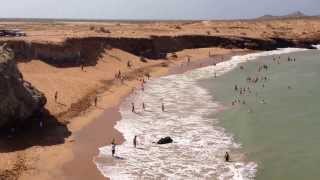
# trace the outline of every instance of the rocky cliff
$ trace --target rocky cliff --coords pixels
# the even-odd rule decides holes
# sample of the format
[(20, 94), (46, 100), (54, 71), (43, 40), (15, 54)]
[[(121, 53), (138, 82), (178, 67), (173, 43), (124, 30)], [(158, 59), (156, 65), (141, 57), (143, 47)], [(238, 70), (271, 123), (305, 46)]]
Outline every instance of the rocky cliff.
[(228, 48), (243, 48), (255, 50), (273, 50), (277, 48), (293, 47), (306, 48), (312, 48), (311, 45), (320, 43), (320, 37), (295, 39), (278, 38), (278, 37), (263, 39), (257, 38), (230, 36), (217, 36), (195, 35), (185, 35), (183, 36), (153, 36), (146, 38), (111, 37), (94, 37), (72, 38), (67, 39), (62, 43), (53, 43), (31, 42), (20, 40), (11, 40), (3, 41), (15, 52), (17, 61), (28, 61), (34, 59), (39, 59), (49, 64), (59, 67), (67, 67), (78, 66), (82, 63), (85, 65), (95, 65), (103, 52), (110, 47), (120, 49), (138, 56), (143, 56), (150, 59), (165, 59), (167, 54), (187, 49), (215, 47)]
[(43, 93), (34, 88), (29, 82), (23, 80), (22, 75), (18, 69), (14, 60), (14, 54), (12, 50), (8, 49), (3, 45), (0, 49), (0, 127), (6, 125), (23, 123), (26, 120), (35, 114), (41, 111), (47, 101)]

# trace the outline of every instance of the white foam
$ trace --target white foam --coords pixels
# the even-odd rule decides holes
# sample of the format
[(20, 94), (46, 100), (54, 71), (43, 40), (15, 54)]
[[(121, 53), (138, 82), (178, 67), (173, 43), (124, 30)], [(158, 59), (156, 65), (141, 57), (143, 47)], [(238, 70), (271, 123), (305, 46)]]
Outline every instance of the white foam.
[(319, 50), (320, 50), (320, 45), (312, 45), (313, 47)]
[[(232, 57), (231, 60), (219, 63), (215, 66), (206, 67), (181, 74), (158, 78), (151, 81), (146, 85), (144, 92), (139, 91), (129, 97), (121, 104), (120, 109), (122, 120), (118, 122), (115, 128), (122, 132), (126, 141), (117, 147), (116, 154), (125, 160), (116, 160), (115, 165), (107, 164), (96, 162), (98, 169), (107, 177), (114, 179), (229, 179), (254, 179), (257, 167), (256, 163), (252, 162), (240, 162), (227, 163), (223, 161), (224, 153), (232, 149), (241, 147), (233, 139), (232, 135), (217, 125), (217, 119), (207, 118), (208, 115), (218, 110), (219, 104), (215, 102), (209, 92), (198, 85), (197, 81), (201, 79), (213, 77), (215, 72), (217, 76), (229, 71), (234, 68), (240, 63), (255, 59), (262, 56), (276, 55), (304, 50), (304, 49), (287, 48), (273, 51), (264, 52)], [(160, 146), (152, 143), (165, 136), (170, 136), (174, 139), (174, 143)], [(111, 146), (100, 147), (100, 158), (110, 158)], [(132, 141), (134, 135), (138, 135), (138, 146), (143, 149), (137, 149), (133, 148)], [(139, 113), (135, 114), (131, 112), (131, 102), (135, 102), (136, 108)], [(148, 111), (143, 111), (140, 107), (143, 101), (146, 105)], [(161, 112), (161, 102), (164, 102), (165, 106), (166, 112)]]

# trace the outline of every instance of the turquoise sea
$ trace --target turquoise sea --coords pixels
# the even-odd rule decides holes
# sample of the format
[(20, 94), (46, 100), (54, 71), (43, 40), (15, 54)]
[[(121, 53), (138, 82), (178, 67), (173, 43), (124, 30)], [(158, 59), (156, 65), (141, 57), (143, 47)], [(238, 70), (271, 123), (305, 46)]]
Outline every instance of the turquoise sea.
[[(198, 81), (200, 85), (211, 93), (213, 101), (218, 101), (224, 107), (223, 111), (212, 113), (209, 117), (213, 119), (219, 119), (219, 125), (225, 128), (229, 132), (233, 134), (235, 141), (241, 144), (240, 151), (244, 153), (247, 160), (257, 163), (257, 171), (255, 179), (262, 180), (316, 180), (320, 178), (320, 172), (319, 168), (320, 162), (320, 57), (320, 51), (316, 50), (307, 50), (307, 51), (261, 57), (256, 60), (239, 64), (237, 68), (215, 78), (211, 77), (208, 79)], [(256, 83), (247, 81), (248, 76), (252, 79), (259, 78)], [(263, 68), (259, 71), (259, 66), (267, 65), (267, 70)], [(246, 92), (240, 93), (240, 88), (246, 88)], [(240, 99), (240, 103), (236, 102), (233, 106), (231, 102)], [(235, 85), (237, 85), (238, 91), (235, 90)]]

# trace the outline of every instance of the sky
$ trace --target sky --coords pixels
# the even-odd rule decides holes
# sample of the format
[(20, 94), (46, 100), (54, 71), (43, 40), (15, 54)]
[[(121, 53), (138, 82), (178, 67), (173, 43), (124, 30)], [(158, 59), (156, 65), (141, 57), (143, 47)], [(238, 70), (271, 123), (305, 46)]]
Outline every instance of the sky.
[(306, 14), (311, 15), (320, 15), (320, 0), (0, 0), (1, 4), (0, 9), (0, 18), (53, 18), (98, 19), (123, 19), (127, 20), (138, 19), (160, 19), (164, 20), (191, 19), (199, 20), (214, 19), (231, 19), (254, 18), (267, 14), (278, 15), (283, 15), (297, 11), (301, 11)]

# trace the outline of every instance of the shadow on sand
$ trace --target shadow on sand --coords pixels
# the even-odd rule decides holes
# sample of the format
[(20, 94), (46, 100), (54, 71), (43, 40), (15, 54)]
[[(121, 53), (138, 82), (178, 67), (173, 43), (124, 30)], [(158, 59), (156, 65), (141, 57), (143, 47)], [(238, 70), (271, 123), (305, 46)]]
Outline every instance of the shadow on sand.
[[(33, 146), (49, 146), (54, 145), (61, 144), (65, 142), (65, 138), (69, 137), (71, 134), (66, 125), (68, 123), (63, 123), (58, 121), (54, 116), (50, 114), (48, 110), (43, 110), (42, 112), (31, 118), (23, 124), (11, 126), (4, 127), (0, 129), (0, 153), (11, 152), (22, 150), (26, 149)], [(42, 129), (40, 126), (42, 120)]]

